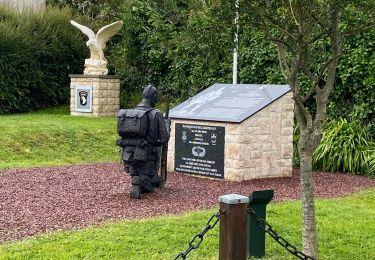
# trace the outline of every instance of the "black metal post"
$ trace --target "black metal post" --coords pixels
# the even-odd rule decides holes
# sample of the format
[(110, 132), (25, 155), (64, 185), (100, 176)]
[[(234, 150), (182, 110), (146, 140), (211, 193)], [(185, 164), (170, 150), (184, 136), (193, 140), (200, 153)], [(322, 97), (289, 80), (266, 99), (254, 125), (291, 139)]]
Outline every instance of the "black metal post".
[[(254, 219), (249, 213), (247, 217), (248, 219), (248, 256), (253, 256), (259, 258), (265, 256), (265, 232), (259, 226), (255, 218)], [(265, 190), (261, 191), (256, 191), (249, 195), (249, 207), (253, 209), (258, 216), (262, 219), (266, 220), (266, 206), (272, 199), (274, 194), (274, 190)], [(264, 223), (260, 223), (264, 227)]]

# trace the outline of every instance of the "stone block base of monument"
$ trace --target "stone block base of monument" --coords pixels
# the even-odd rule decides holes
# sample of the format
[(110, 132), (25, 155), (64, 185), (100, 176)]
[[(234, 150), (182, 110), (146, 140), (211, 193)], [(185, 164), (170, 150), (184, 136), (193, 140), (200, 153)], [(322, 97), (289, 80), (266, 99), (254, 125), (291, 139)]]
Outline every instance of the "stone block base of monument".
[(70, 75), (71, 81), (70, 88), (71, 92), (70, 105), (70, 109), (71, 115), (82, 116), (90, 116), (94, 117), (105, 116), (116, 116), (120, 108), (120, 81), (117, 76), (107, 75), (80, 75), (74, 74)]
[(215, 84), (194, 97), (172, 109), (170, 115), (172, 121), (168, 155), (168, 170), (180, 173), (198, 175), (204, 177), (217, 178), (235, 181), (241, 181), (259, 178), (288, 177), (292, 175), (293, 140), (293, 130), (294, 104), (289, 86), (285, 85), (245, 85)]

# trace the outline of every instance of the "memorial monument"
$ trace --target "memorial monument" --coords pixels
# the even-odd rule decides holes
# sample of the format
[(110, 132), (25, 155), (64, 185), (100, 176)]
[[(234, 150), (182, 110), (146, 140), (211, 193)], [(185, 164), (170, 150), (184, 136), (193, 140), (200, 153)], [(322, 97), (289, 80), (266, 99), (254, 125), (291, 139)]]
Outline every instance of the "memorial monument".
[(85, 60), (85, 67), (83, 75), (71, 74), (71, 99), (70, 110), (72, 115), (93, 116), (116, 116), (119, 108), (120, 81), (118, 77), (112, 75), (108, 75), (107, 63), (108, 63), (104, 55), (104, 51), (107, 41), (119, 31), (123, 25), (123, 21), (118, 21), (103, 27), (95, 34), (92, 30), (87, 27), (77, 23), (73, 21), (70, 22), (89, 38), (86, 44), (90, 50), (90, 58)]
[(293, 138), (293, 111), (294, 103), (292, 99), (292, 94), (288, 85), (225, 84), (215, 84), (188, 100), (177, 106), (169, 112), (172, 120), (170, 146), (168, 153), (168, 170), (183, 173), (198, 175), (208, 177), (239, 181), (257, 178), (292, 176)]

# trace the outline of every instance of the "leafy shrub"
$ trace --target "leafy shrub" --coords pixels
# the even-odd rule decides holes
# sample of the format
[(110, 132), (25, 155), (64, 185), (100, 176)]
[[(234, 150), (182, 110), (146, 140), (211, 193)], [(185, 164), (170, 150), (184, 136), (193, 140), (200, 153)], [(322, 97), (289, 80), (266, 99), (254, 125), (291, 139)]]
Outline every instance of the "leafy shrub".
[[(167, 87), (172, 92), (175, 99), (183, 100), (201, 91), (214, 83), (230, 83), (232, 79), (232, 57), (234, 28), (233, 24), (234, 12), (234, 1), (193, 1), (171, 0), (162, 1), (154, 0), (125, 0), (122, 7), (123, 13), (121, 18), (126, 25), (120, 36), (121, 40), (110, 52), (109, 63), (112, 68), (122, 79), (122, 90), (129, 94), (136, 92), (143, 86), (152, 83), (163, 88)], [(375, 80), (373, 73), (375, 66), (375, 28), (368, 31), (348, 36), (345, 42), (347, 49), (339, 64), (335, 89), (332, 95), (328, 111), (332, 119), (340, 116), (357, 119), (368, 122), (374, 118), (375, 109)], [(275, 46), (266, 36), (247, 24), (247, 19), (254, 16), (250, 9), (241, 12), (241, 29), (239, 41), (239, 83), (285, 83), (279, 68), (277, 53)], [(303, 83), (307, 80), (301, 79)]]
[(197, 2), (194, 4), (183, 1), (169, 0), (165, 1), (147, 0), (141, 1), (137, 0), (125, 1), (123, 7), (124, 12), (122, 19), (126, 25), (121, 33), (121, 41), (110, 52), (109, 63), (114, 71), (122, 78), (122, 91), (129, 93), (136, 93), (144, 86), (151, 83), (168, 92), (176, 99), (186, 99), (216, 82), (228, 82), (231, 78), (232, 27), (221, 21), (218, 17), (213, 15), (214, 10), (224, 13), (217, 4), (210, 4), (210, 9), (206, 9), (205, 4)]
[(23, 32), (13, 29), (11, 25), (7, 22), (2, 21), (0, 24), (0, 33), (3, 37), (0, 37), (0, 113), (6, 113), (16, 111), (28, 111), (31, 105), (31, 101), (28, 97), (32, 88), (35, 88), (42, 83), (42, 77), (39, 65), (36, 61), (33, 53), (37, 52), (38, 46), (36, 42), (32, 39), (29, 39), (33, 42), (24, 41)]
[(90, 17), (92, 19), (112, 19), (118, 16), (120, 11), (119, 8), (121, 5), (122, 0), (77, 0), (48, 0), (45, 2), (49, 5), (57, 6), (61, 8), (62, 7), (68, 6), (79, 11), (83, 15)]
[(314, 153), (313, 160), (313, 164), (315, 168), (325, 171), (340, 172), (338, 171), (362, 174), (368, 174), (370, 164), (375, 162), (370, 159), (371, 154), (371, 150), (374, 150), (374, 143), (371, 142), (368, 131), (368, 127), (364, 127), (359, 121), (355, 121), (349, 122), (345, 119), (339, 119), (341, 120), (332, 121), (328, 123), (324, 131), (323, 137), (320, 144)]
[(84, 38), (69, 22), (72, 17), (71, 11), (67, 9), (49, 8), (45, 12), (37, 13), (18, 13), (3, 7), (0, 11), (0, 54), (0, 114), (4, 113), (21, 112), (33, 110), (43, 107), (69, 102), (70, 93), (69, 80), (69, 73), (82, 73), (84, 60), (88, 53), (87, 48), (84, 44)]
[(375, 68), (375, 29), (373, 26), (371, 29), (347, 37), (345, 43), (346, 50), (338, 65), (336, 85), (331, 97), (331, 108), (329, 112), (331, 116), (341, 116), (354, 119), (358, 119), (365, 123), (369, 122), (375, 119), (375, 78), (374, 74)]

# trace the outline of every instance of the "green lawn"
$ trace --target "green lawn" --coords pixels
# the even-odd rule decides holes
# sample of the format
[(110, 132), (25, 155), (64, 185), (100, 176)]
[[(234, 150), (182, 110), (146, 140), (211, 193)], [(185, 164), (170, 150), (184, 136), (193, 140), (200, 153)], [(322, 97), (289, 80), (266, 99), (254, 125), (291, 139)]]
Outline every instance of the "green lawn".
[(113, 161), (117, 160), (118, 156), (118, 147), (114, 144), (117, 137), (116, 126), (116, 118), (91, 118), (70, 116), (67, 107), (62, 107), (30, 113), (11, 115), (4, 115), (0, 116), (0, 169), (19, 167), (42, 166)]
[[(59, 232), (47, 235), (40, 235), (24, 241), (0, 245), (0, 259), (156, 259), (173, 259), (180, 251), (184, 251), (188, 245), (188, 240), (203, 229), (208, 219), (218, 209), (212, 209), (204, 211), (189, 213), (182, 216), (168, 216), (142, 220), (124, 221), (117, 223), (110, 223), (100, 226), (75, 231)], [(369, 190), (345, 198), (317, 200), (317, 215), (319, 235), (319, 245), (320, 259), (375, 259), (375, 208), (373, 204), (375, 197), (375, 190)], [(271, 203), (268, 208), (268, 220), (275, 230), (300, 248), (300, 229), (301, 225), (300, 206), (298, 201), (293, 202)], [(218, 259), (218, 239), (219, 225), (213, 229), (207, 233), (201, 246), (189, 254), (188, 259)], [(273, 259), (297, 259), (281, 248), (278, 244), (267, 237), (266, 244), (266, 260)]]
[[(143, 220), (114, 223), (73, 231), (59, 232), (47, 235), (41, 235), (22, 241), (0, 245), (0, 259), (173, 259), (175, 255), (186, 249), (188, 240), (203, 229), (208, 219), (217, 209), (195, 212), (180, 216), (168, 216)], [(113, 144), (117, 137), (116, 128), (116, 118), (90, 118), (70, 116), (67, 106), (30, 113), (5, 116), (0, 116), (0, 169), (19, 167), (42, 166), (113, 161), (118, 160), (118, 148)], [(344, 198), (317, 201), (317, 216), (319, 235), (319, 245), (320, 259), (375, 259), (375, 193), (375, 189)], [(300, 236), (301, 218), (299, 202), (283, 202), (285, 203), (270, 204), (268, 208), (268, 219), (276, 231), (300, 248)], [(188, 259), (218, 259), (218, 227), (208, 232), (201, 246), (190, 254)], [(269, 238), (267, 240), (266, 259), (296, 259)]]

